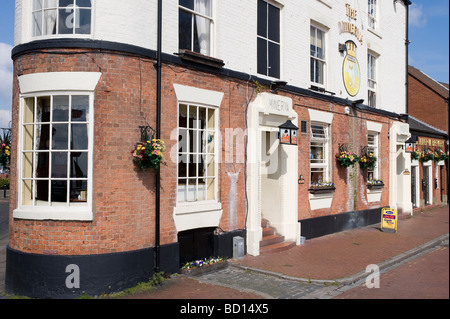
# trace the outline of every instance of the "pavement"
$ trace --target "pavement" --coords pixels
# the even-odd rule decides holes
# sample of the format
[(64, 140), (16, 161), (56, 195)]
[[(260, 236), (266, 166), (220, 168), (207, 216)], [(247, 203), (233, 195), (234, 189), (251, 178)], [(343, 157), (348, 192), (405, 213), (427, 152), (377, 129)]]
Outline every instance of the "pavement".
[[(439, 248), (448, 246), (449, 234), (449, 207), (445, 206), (417, 213), (411, 217), (403, 217), (399, 222), (397, 234), (381, 232), (379, 224), (308, 240), (302, 245), (283, 252), (255, 257), (247, 256), (241, 260), (230, 260), (226, 269), (198, 276), (174, 275), (160, 287), (149, 293), (138, 294), (128, 297), (135, 299), (323, 299), (334, 298), (365, 281), (369, 273), (365, 271), (369, 265), (376, 265), (381, 273), (396, 268), (398, 265), (420, 257)], [(0, 236), (0, 292), (4, 287), (5, 253), (8, 237)], [(0, 197), (0, 212), (6, 206)]]

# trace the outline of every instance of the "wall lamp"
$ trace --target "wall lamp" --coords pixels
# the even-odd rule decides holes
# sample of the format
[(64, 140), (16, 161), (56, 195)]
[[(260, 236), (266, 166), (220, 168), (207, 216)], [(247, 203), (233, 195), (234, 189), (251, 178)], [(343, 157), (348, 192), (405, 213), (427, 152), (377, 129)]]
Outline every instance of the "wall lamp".
[(363, 104), (365, 101), (364, 99), (360, 99), (360, 100), (353, 101), (352, 104), (353, 107)]
[(283, 81), (273, 81), (275, 82), (271, 82), (270, 87), (271, 92), (274, 93), (275, 91), (276, 90), (280, 88), (285, 87), (287, 84), (287, 82)]

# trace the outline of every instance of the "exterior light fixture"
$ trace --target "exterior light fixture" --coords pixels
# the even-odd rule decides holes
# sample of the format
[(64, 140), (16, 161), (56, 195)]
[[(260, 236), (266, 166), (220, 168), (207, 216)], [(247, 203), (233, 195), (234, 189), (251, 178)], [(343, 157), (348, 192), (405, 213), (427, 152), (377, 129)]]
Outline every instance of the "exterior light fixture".
[(283, 81), (273, 81), (275, 82), (271, 82), (270, 87), (270, 91), (273, 93), (278, 89), (286, 86), (287, 84), (287, 82)]
[(411, 153), (415, 152), (417, 143), (417, 136), (413, 136), (405, 142), (405, 152), (407, 153)]
[(297, 146), (298, 144), (298, 131), (300, 129), (289, 120), (288, 121), (279, 127), (280, 133), (279, 131), (280, 142), (281, 144), (288, 145), (293, 145)]

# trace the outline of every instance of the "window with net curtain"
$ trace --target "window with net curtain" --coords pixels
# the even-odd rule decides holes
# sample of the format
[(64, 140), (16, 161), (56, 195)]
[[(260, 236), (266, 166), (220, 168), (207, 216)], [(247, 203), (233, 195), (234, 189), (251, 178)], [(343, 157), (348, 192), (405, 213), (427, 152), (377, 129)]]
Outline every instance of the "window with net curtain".
[(329, 129), (328, 125), (320, 123), (312, 123), (311, 126), (310, 158), (311, 183), (327, 182), (329, 178), (329, 160)]
[(92, 0), (33, 0), (32, 16), (33, 32), (33, 37), (57, 35), (87, 35), (91, 34), (92, 14)]
[(21, 127), (22, 136), (21, 141), (21, 205), (30, 207), (73, 206), (84, 206), (88, 204), (88, 198), (89, 170), (92, 161), (90, 149), (91, 138), (89, 132), (91, 120), (91, 111), (92, 97), (88, 95), (47, 95), (28, 97), (24, 99)]
[(213, 23), (212, 12), (212, 0), (179, 0), (179, 50), (187, 50), (210, 56), (211, 54), (211, 32)]

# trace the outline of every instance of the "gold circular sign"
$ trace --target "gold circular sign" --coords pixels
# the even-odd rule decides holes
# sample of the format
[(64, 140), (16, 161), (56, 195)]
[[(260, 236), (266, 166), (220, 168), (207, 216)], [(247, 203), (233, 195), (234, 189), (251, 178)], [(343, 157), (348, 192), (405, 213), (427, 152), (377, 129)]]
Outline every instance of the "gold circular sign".
[(349, 95), (353, 97), (357, 95), (360, 89), (361, 79), (361, 75), (359, 63), (356, 56), (356, 45), (353, 41), (349, 41), (346, 43), (347, 49), (347, 54), (344, 60), (343, 69), (343, 75), (344, 85)]

